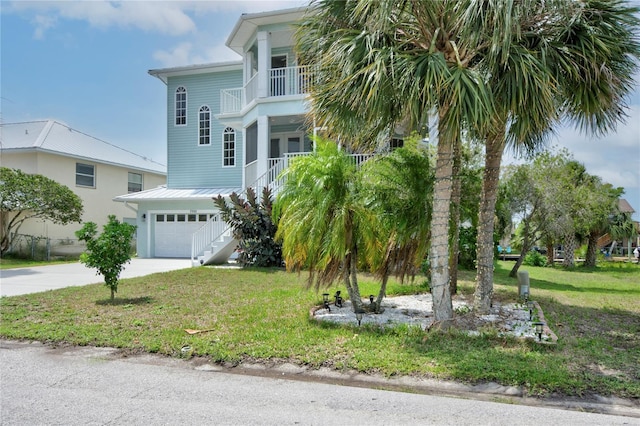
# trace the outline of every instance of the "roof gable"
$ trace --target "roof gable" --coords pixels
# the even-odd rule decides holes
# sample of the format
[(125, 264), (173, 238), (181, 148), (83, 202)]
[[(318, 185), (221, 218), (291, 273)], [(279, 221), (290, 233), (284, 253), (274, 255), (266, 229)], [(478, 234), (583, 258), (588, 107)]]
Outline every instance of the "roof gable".
[(4, 123), (0, 125), (0, 132), (1, 150), (6, 151), (40, 151), (77, 158), (90, 160), (100, 163), (132, 168), (137, 170), (166, 175), (166, 166), (162, 164), (76, 130), (64, 124), (54, 120), (42, 120), (29, 122), (11, 123)]

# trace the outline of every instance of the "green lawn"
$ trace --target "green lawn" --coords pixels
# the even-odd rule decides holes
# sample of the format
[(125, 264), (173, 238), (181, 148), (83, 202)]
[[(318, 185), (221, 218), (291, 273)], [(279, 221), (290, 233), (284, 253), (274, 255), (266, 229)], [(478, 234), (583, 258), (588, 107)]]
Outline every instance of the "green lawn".
[[(558, 345), (551, 346), (499, 336), (489, 328), (475, 338), (458, 331), (426, 333), (418, 328), (401, 327), (382, 330), (372, 327), (339, 326), (309, 320), (309, 309), (321, 302), (321, 295), (305, 289), (304, 277), (277, 270), (242, 270), (195, 268), (121, 281), (115, 305), (109, 304), (109, 290), (99, 284), (1, 299), (0, 336), (13, 339), (28, 339), (84, 345), (111, 346), (134, 352), (143, 351), (160, 353), (178, 357), (186, 355), (180, 349), (188, 345), (193, 349), (186, 356), (203, 356), (214, 362), (289, 361), (312, 368), (326, 366), (340, 370), (352, 369), (387, 375), (410, 375), (462, 381), (472, 383), (493, 381), (506, 385), (522, 386), (531, 395), (563, 394), (570, 395), (601, 394), (640, 398), (640, 267), (625, 265), (589, 271), (523, 267), (530, 272), (532, 298), (539, 302), (550, 326), (559, 337)], [(515, 300), (517, 281), (507, 277), (511, 263), (499, 261), (496, 271), (496, 297), (501, 300)], [(423, 291), (423, 286), (391, 283), (389, 295)], [(473, 293), (473, 272), (460, 271), (461, 293)], [(362, 277), (362, 294), (374, 293), (377, 285), (372, 279)], [(184, 329), (214, 329), (209, 332), (190, 335)]]

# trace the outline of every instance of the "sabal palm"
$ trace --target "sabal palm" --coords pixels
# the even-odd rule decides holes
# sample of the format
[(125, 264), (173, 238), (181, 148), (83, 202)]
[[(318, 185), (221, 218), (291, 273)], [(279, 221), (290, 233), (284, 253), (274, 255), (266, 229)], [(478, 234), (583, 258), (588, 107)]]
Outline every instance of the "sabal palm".
[[(540, 146), (560, 119), (567, 118), (574, 121), (583, 130), (600, 133), (611, 130), (624, 115), (624, 97), (630, 92), (639, 54), (638, 40), (634, 33), (638, 29), (637, 10), (628, 7), (622, 2), (583, 1), (579, 2), (529, 0), (472, 1), (466, 12), (476, 18), (467, 21), (477, 23), (475, 34), (480, 39), (485, 38), (486, 51), (480, 53), (478, 66), (483, 68), (495, 100), (497, 127), (494, 122), (485, 130), (486, 156), (478, 235), (478, 271), (476, 283), (475, 307), (478, 312), (486, 312), (490, 307), (493, 278), (493, 223), (501, 159), (505, 145), (510, 145), (516, 149), (534, 149)], [(495, 31), (486, 31), (493, 26)]]
[(363, 207), (355, 191), (356, 166), (353, 160), (333, 143), (316, 139), (316, 152), (307, 156), (296, 158), (284, 173), (284, 185), (276, 200), (274, 212), (278, 220), (278, 230), (275, 237), (282, 241), (282, 254), (288, 269), (299, 271), (303, 268), (309, 268), (309, 286), (314, 285), (316, 289), (327, 286), (342, 279), (346, 287), (355, 310), (361, 309), (361, 301), (357, 279), (356, 268), (358, 249), (366, 246), (375, 228), (375, 217)]
[(436, 110), (439, 119), (430, 251), (431, 283), (436, 320), (449, 320), (453, 315), (449, 285), (448, 244), (453, 148), (460, 140), (462, 126), (474, 127), (491, 120), (493, 107), (484, 79), (473, 67), (474, 56), (479, 49), (473, 38), (465, 36), (464, 10), (468, 2), (367, 0), (339, 2), (321, 0), (313, 2), (296, 35), (298, 51), (303, 61), (318, 65), (318, 81), (312, 88), (311, 112), (317, 123), (356, 148), (388, 136), (398, 125), (408, 129), (417, 128), (428, 122), (428, 115)]

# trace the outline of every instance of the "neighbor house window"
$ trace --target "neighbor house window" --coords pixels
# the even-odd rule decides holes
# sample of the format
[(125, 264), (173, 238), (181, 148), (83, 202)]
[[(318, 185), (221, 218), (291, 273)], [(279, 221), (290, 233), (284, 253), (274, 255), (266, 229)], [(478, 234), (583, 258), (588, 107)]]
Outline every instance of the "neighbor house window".
[(200, 108), (199, 113), (199, 145), (210, 145), (210, 139), (211, 121), (210, 108), (205, 105)]
[(79, 186), (91, 187), (95, 187), (95, 166), (81, 163), (76, 163), (76, 185)]
[(235, 166), (235, 129), (228, 127), (223, 131), (223, 166)]
[(138, 192), (142, 191), (143, 183), (142, 178), (142, 174), (128, 172), (128, 191), (129, 193)]
[(187, 125), (187, 90), (181, 86), (176, 89), (175, 96), (175, 125)]
[(391, 151), (392, 151), (396, 149), (401, 148), (404, 146), (404, 140), (402, 139), (396, 138), (392, 138), (391, 140), (390, 138), (389, 147)]

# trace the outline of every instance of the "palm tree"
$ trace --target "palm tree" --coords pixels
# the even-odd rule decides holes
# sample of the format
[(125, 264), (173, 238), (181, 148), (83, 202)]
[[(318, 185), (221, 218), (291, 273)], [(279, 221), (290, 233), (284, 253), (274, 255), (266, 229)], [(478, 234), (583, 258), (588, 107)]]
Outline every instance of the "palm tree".
[(424, 150), (420, 150), (415, 146), (408, 148), (409, 141), (405, 141), (405, 147), (395, 150), (391, 154), (372, 158), (363, 165), (360, 174), (360, 193), (365, 207), (371, 210), (378, 218), (380, 234), (376, 246), (368, 250), (367, 262), (382, 280), (381, 287), (375, 303), (376, 312), (380, 310), (380, 304), (386, 293), (386, 286), (389, 276), (393, 274), (402, 280), (407, 276), (413, 277), (426, 255), (429, 242), (429, 229), (431, 206), (431, 191), (433, 179), (428, 153)]
[(449, 288), (449, 223), (453, 165), (453, 148), (459, 143), (462, 126), (471, 127), (491, 121), (493, 106), (484, 78), (473, 66), (475, 54), (479, 49), (473, 38), (465, 36), (464, 9), (468, 2), (430, 1), (421, 2), (368, 0), (340, 2), (320, 0), (312, 3), (296, 34), (297, 48), (303, 62), (317, 64), (318, 78), (311, 91), (311, 114), (318, 125), (324, 126), (344, 143), (358, 149), (386, 137), (400, 126), (405, 130), (417, 129), (427, 122), (429, 114), (435, 110), (438, 117), (438, 138), (429, 258), (431, 270), (431, 285), (436, 321), (445, 321), (454, 317)]
[(355, 191), (356, 164), (334, 143), (317, 138), (315, 151), (312, 155), (296, 158), (284, 172), (284, 185), (276, 200), (274, 214), (278, 224), (276, 239), (282, 241), (282, 253), (288, 270), (299, 271), (306, 267), (309, 271), (308, 285), (317, 288), (326, 287), (341, 279), (347, 289), (355, 313), (363, 309), (357, 278), (357, 259), (359, 250), (373, 245), (371, 241), (375, 238), (376, 217), (363, 207)]
[[(480, 38), (487, 36), (486, 47), (478, 66), (484, 69), (495, 100), (498, 126), (489, 126), (485, 132), (486, 158), (478, 234), (478, 268), (474, 306), (477, 312), (486, 312), (490, 305), (493, 283), (493, 224), (501, 158), (505, 146), (510, 145), (518, 149), (532, 150), (541, 145), (559, 119), (565, 117), (575, 121), (581, 129), (598, 134), (611, 130), (624, 115), (624, 99), (631, 89), (640, 49), (635, 33), (638, 27), (637, 9), (626, 6), (622, 1), (601, 2), (588, 0), (579, 2), (510, 0), (495, 2), (488, 0), (472, 2), (466, 12), (478, 19), (467, 19), (478, 24), (474, 33)], [(493, 26), (494, 31), (485, 31)]]

